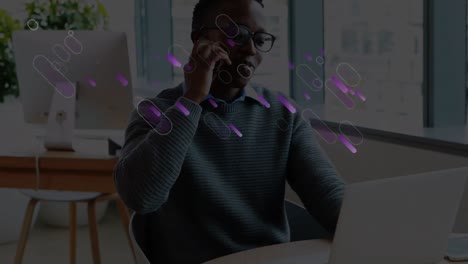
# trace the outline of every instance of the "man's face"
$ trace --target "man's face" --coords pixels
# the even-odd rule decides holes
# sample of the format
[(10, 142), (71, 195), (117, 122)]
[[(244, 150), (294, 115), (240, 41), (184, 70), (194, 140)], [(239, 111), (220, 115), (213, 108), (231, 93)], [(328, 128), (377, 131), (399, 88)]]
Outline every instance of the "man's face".
[[(240, 38), (239, 31), (242, 26), (244, 33), (246, 28), (251, 32), (265, 32), (265, 18), (263, 14), (263, 7), (257, 2), (252, 0), (226, 1), (221, 2), (205, 19), (205, 27), (215, 28), (214, 30), (204, 30), (201, 34), (210, 41), (222, 43), (227, 51), (232, 62), (232, 65), (223, 64), (215, 66), (214, 81), (229, 87), (242, 88), (246, 86), (252, 77), (255, 70), (262, 62), (263, 53), (256, 48), (251, 36), (243, 45), (236, 44), (231, 40), (236, 40), (236, 38), (228, 38), (235, 35)], [(218, 28), (223, 28), (229, 24), (229, 29), (219, 30)], [(232, 24), (231, 20), (236, 23)]]

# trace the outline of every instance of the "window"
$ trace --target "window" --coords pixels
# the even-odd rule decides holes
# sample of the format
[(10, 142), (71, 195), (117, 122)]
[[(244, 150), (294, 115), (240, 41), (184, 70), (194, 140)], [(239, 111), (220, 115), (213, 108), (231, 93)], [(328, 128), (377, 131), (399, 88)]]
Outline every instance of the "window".
[[(356, 100), (355, 109), (348, 110), (343, 104), (329, 89), (325, 89), (325, 106), (327, 119), (334, 121), (348, 120), (357, 125), (387, 127), (391, 129), (422, 127), (424, 122), (423, 73), (424, 38), (423, 33), (423, 0), (327, 0), (325, 2), (324, 27), (326, 60), (325, 69), (325, 80), (338, 75), (337, 70), (352, 85), (366, 97), (366, 103)], [(356, 75), (349, 66), (353, 68), (360, 76)]]
[[(274, 47), (270, 52), (265, 54), (262, 64), (257, 70), (252, 80), (253, 83), (258, 83), (264, 85), (269, 89), (278, 90), (288, 95), (290, 94), (289, 82), (288, 59), (288, 0), (276, 0), (265, 2), (265, 12), (267, 17), (268, 31), (278, 37)], [(181, 50), (177, 47), (182, 47), (189, 53), (191, 52), (193, 45), (190, 38), (192, 15), (193, 9), (198, 0), (172, 0), (172, 7), (173, 41), (174, 53), (177, 58), (184, 58), (185, 62), (188, 56)], [(174, 83), (177, 84), (183, 81), (184, 77), (182, 69), (174, 68)]]
[(127, 37), (128, 51), (133, 88), (136, 88), (137, 84), (136, 53), (135, 34), (134, 11), (135, 6), (134, 1), (121, 1), (117, 4), (111, 0), (100, 0), (105, 7), (109, 15), (109, 30), (117, 32), (125, 32)]
[[(464, 40), (466, 28), (466, 1), (414, 0), (329, 0), (315, 1), (273, 0), (265, 3), (265, 11), (271, 32), (279, 37), (274, 49), (266, 55), (263, 63), (255, 74), (253, 81), (292, 96), (301, 104), (307, 99), (309, 105), (324, 104), (326, 119), (332, 121), (348, 120), (357, 125), (380, 129), (404, 131), (430, 126), (441, 126), (458, 125), (465, 122), (466, 97), (464, 69), (466, 49)], [(135, 0), (142, 5), (142, 27), (137, 26), (137, 40), (143, 40), (136, 47), (146, 53), (138, 55), (139, 76), (146, 78), (146, 82), (161, 81), (174, 85), (183, 81), (182, 69), (172, 67), (164, 58), (170, 47), (175, 45), (183, 47), (188, 54), (175, 50), (174, 56), (187, 59), (192, 47), (190, 36), (192, 13), (197, 0), (150, 1), (146, 0)], [(307, 88), (297, 75), (297, 65), (310, 64), (322, 81), (337, 75), (337, 66), (350, 65), (359, 73), (360, 79), (354, 88), (366, 97), (366, 103), (359, 103), (351, 110), (347, 110), (330, 90), (310, 91), (310, 100), (303, 95)], [(307, 54), (317, 58), (323, 48), (325, 54), (324, 65), (318, 65), (303, 56)], [(295, 64), (296, 71), (288, 70), (289, 60)]]

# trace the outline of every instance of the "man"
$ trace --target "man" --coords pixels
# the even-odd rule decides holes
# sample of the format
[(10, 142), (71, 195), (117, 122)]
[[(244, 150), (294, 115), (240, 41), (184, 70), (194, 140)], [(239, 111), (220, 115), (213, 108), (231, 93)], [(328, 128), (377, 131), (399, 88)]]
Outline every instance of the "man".
[[(148, 118), (142, 108), (133, 112), (130, 123), (126, 131), (126, 141), (115, 174), (115, 182), (119, 193), (128, 207), (143, 215), (148, 224), (146, 231), (149, 248), (145, 253), (152, 263), (198, 263), (239, 251), (289, 241), (289, 230), (284, 204), (286, 180), (300, 197), (309, 212), (327, 229), (333, 233), (337, 223), (344, 185), (318, 144), (310, 124), (302, 119), (300, 112), (295, 112), (294, 103), (287, 107), (289, 99), (269, 90), (249, 84), (250, 77), (274, 43), (274, 36), (266, 32), (263, 5), (260, 0), (201, 0), (194, 9), (192, 38), (194, 45), (189, 63), (184, 68), (186, 81), (177, 87), (164, 91), (151, 101), (156, 118)], [(280, 119), (283, 126), (276, 125)]]

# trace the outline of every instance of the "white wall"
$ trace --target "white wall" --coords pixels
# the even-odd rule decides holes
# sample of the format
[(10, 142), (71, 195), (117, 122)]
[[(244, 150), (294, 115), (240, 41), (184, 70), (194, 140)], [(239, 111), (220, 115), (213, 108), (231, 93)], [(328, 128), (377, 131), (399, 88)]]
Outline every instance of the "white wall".
[[(321, 140), (322, 146), (336, 167), (341, 176), (349, 183), (377, 179), (399, 176), (444, 169), (468, 166), (468, 158), (441, 153), (379, 141), (366, 139), (364, 143), (357, 148), (359, 152), (352, 154), (341, 144), (328, 145)], [(468, 185), (467, 185), (455, 226), (454, 232), (468, 232)], [(289, 188), (287, 191), (287, 197), (299, 203), (298, 198)]]

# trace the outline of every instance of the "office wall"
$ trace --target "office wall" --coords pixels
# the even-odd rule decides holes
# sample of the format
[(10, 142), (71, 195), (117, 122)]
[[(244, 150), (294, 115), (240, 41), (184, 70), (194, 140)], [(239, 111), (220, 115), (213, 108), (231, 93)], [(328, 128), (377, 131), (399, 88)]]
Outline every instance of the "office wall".
[[(381, 141), (367, 139), (364, 143), (358, 147), (358, 153), (352, 154), (341, 144), (330, 145), (322, 141), (322, 147), (329, 156), (339, 173), (348, 183), (406, 175), (437, 170), (468, 166), (468, 158), (456, 156), (399, 145), (394, 144)], [(467, 184), (454, 229), (454, 232), (468, 232), (468, 186)], [(287, 193), (287, 198), (300, 202), (298, 198), (288, 186)]]

